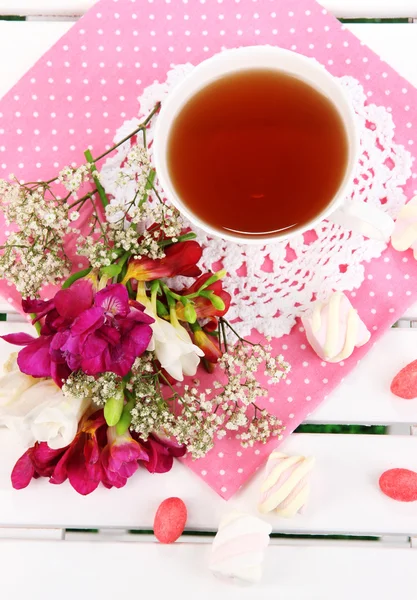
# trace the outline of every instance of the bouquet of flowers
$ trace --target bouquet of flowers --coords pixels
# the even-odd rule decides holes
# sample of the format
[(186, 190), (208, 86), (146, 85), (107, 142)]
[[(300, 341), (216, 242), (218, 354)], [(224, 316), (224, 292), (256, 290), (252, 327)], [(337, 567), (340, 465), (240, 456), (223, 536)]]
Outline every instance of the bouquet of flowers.
[[(96, 158), (87, 149), (85, 165), (65, 167), (56, 178), (47, 181), (19, 182), (11, 174), (10, 181), (0, 180), (0, 207), (11, 230), (0, 252), (0, 274), (22, 294), (22, 308), (37, 330), (37, 336), (20, 333), (2, 336), (6, 341), (22, 347), (18, 354), (11, 354), (0, 382), (0, 423), (17, 432), (29, 448), (16, 463), (11, 477), (14, 488), (25, 488), (32, 478), (46, 477), (55, 485), (68, 480), (77, 492), (88, 495), (101, 483), (107, 488), (123, 486), (140, 465), (152, 473), (169, 471), (175, 458), (188, 452), (194, 459), (204, 456), (213, 446), (216, 438), (238, 435), (243, 447), (265, 442), (272, 436), (281, 436), (282, 422), (256, 404), (267, 392), (255, 376), (260, 369), (269, 376), (269, 383), (278, 383), (290, 369), (282, 356), (273, 356), (271, 348), (240, 338), (237, 324), (232, 325), (224, 319), (232, 299), (223, 286), (224, 271), (202, 273), (197, 264), (203, 251), (175, 208), (165, 202), (152, 163), (146, 131), (158, 111), (159, 105), (131, 134)], [(98, 167), (101, 160), (130, 139), (130, 149), (118, 172), (117, 185), (108, 190)], [(203, 390), (196, 376), (200, 362), (213, 377), (211, 386)], [(88, 267), (77, 270), (68, 250), (75, 241), (74, 255), (88, 260)], [(51, 299), (42, 298), (42, 288), (51, 284), (59, 288)]]

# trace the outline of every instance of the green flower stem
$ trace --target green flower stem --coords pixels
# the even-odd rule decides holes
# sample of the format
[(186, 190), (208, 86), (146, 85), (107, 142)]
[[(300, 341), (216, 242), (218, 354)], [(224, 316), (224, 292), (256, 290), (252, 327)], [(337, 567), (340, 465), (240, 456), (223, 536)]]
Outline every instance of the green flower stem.
[[(41, 332), (41, 325), (39, 321), (37, 321), (37, 322), (33, 324), (38, 334), (39, 336)], [(37, 317), (38, 316), (34, 313), (30, 313), (30, 316), (32, 320), (35, 320)]]
[(165, 294), (167, 298), (169, 304), (170, 300), (175, 299), (179, 301), (182, 301), (183, 297), (170, 289), (167, 285), (163, 284), (162, 283), (162, 287)]
[(132, 285), (130, 280), (126, 283), (126, 287), (129, 295), (129, 298), (134, 299), (135, 299), (135, 295), (136, 295), (134, 291), (133, 290)]
[(62, 289), (64, 289), (68, 288), (76, 281), (86, 276), (91, 272), (92, 268), (92, 266), (81, 271), (79, 271), (71, 275), (62, 285)]
[[(97, 189), (98, 194), (102, 203), (104, 209), (109, 203), (105, 191), (98, 178), (94, 178)], [(97, 170), (95, 163), (90, 150), (89, 149), (84, 152), (85, 157), (90, 166), (90, 170), (94, 177), (94, 173), (98, 171)]]
[[(182, 235), (177, 238), (177, 242), (181, 242), (195, 239), (197, 237), (195, 233), (193, 232), (189, 232), (187, 233)], [(157, 243), (161, 247), (165, 247), (174, 243), (171, 238), (163, 240), (162, 240)]]

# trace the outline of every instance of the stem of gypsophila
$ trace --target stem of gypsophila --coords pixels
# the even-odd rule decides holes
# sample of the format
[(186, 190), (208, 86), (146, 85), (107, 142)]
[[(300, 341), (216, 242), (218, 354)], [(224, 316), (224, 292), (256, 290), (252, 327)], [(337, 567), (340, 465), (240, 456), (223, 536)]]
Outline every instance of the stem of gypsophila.
[(68, 209), (74, 208), (76, 206), (81, 203), (86, 201), (86, 200), (90, 199), (98, 192), (97, 188), (87, 194), (82, 197), (78, 199), (74, 202), (68, 206)]
[[(36, 323), (32, 323), (34, 326), (38, 334), (39, 336), (41, 332), (41, 325), (39, 321), (34, 322)], [(30, 316), (33, 322), (37, 317), (38, 316), (34, 313), (30, 313)]]
[(160, 195), (154, 184), (152, 182), (152, 189), (154, 192), (158, 200), (162, 203), (164, 203), (163, 200)]
[(71, 275), (62, 285), (62, 289), (64, 289), (68, 288), (76, 281), (86, 276), (91, 272), (92, 268), (93, 267), (89, 267), (81, 271), (79, 271)]
[(220, 316), (219, 320), (220, 324), (224, 326), (225, 325), (232, 331), (241, 342), (248, 344), (254, 347), (260, 347), (261, 345), (260, 343), (256, 342), (252, 342), (249, 340), (240, 336), (227, 320)]
[(86, 159), (90, 166), (90, 170), (95, 180), (96, 185), (98, 194), (102, 203), (104, 209), (109, 203), (104, 189), (98, 178), (94, 176), (94, 173), (98, 172), (98, 171), (93, 158), (90, 150), (88, 149), (83, 153)]
[(161, 104), (159, 101), (154, 108), (145, 120), (131, 133), (109, 149), (94, 159), (92, 162), (96, 162), (100, 160), (106, 156), (139, 132), (147, 127), (147, 126), (155, 114), (159, 111)]
[[(222, 345), (224, 346), (224, 351), (228, 353), (228, 347), (226, 334), (225, 332), (224, 319), (220, 318), (219, 323), (221, 334), (219, 337), (221, 351), (222, 350), (223, 352)], [(221, 341), (220, 336), (222, 339)]]

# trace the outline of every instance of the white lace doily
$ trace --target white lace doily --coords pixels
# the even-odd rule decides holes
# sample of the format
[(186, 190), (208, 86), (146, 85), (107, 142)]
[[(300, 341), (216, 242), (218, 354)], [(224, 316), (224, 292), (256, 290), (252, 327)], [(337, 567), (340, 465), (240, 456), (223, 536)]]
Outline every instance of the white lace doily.
[[(217, 238), (208, 238), (205, 233), (194, 228), (204, 249), (201, 265), (206, 271), (221, 261), (229, 275), (225, 280), (225, 286), (232, 295), (233, 301), (227, 318), (242, 321), (238, 329), (242, 335), (249, 335), (252, 329), (276, 338), (289, 333), (297, 318), (307, 309), (314, 298), (323, 299), (333, 290), (347, 291), (359, 288), (364, 278), (363, 262), (379, 257), (387, 245), (344, 230), (340, 226), (323, 221), (312, 231), (287, 241), (251, 246), (240, 245)], [(356, 170), (353, 198), (373, 204), (395, 217), (406, 200), (402, 187), (411, 175), (412, 157), (407, 150), (393, 141), (395, 125), (390, 113), (385, 107), (368, 104), (364, 89), (358, 81), (351, 77), (342, 77), (340, 81), (350, 97), (358, 118), (361, 137), (362, 155)], [(157, 101), (163, 101), (170, 90), (194, 67), (190, 64), (176, 66), (170, 70), (164, 83), (155, 83), (145, 89), (140, 99), (140, 115), (122, 124), (115, 137), (115, 143), (127, 136), (152, 109)], [(103, 185), (110, 194), (113, 190), (117, 172), (129, 149), (130, 141), (120, 147), (116, 155), (108, 159), (102, 170)], [(147, 139), (152, 140), (152, 128)]]

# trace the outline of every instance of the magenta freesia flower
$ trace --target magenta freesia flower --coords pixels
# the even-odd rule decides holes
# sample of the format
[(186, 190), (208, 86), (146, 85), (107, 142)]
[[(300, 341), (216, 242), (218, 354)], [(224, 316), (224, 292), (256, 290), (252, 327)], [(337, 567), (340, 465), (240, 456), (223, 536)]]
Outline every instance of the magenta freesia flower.
[(123, 487), (126, 483), (128, 478), (132, 476), (139, 467), (138, 460), (148, 462), (148, 455), (140, 443), (133, 439), (128, 430), (125, 434), (118, 436), (115, 427), (109, 427), (107, 431), (107, 438), (108, 442), (101, 455), (102, 477), (102, 482), (105, 487), (109, 488), (113, 486), (118, 488)]
[(50, 352), (53, 360), (57, 362), (63, 357), (71, 371), (81, 369), (85, 374), (94, 375), (104, 372), (110, 371), (122, 377), (129, 372), (136, 358), (146, 350), (152, 337), (152, 331), (150, 327), (154, 320), (143, 312), (143, 307), (137, 303), (130, 305), (127, 289), (122, 284), (113, 284), (96, 293), (92, 307), (79, 314), (70, 327), (56, 334), (51, 342)]
[(67, 289), (59, 291), (51, 301), (33, 300), (24, 300), (23, 307), (26, 313), (37, 312), (37, 318), (46, 318), (41, 330), (41, 335), (37, 338), (22, 333), (3, 336), (6, 341), (15, 344), (25, 346), (19, 353), (18, 364), (21, 371), (35, 377), (52, 377), (59, 387), (72, 371), (80, 369), (92, 376), (109, 370), (122, 377), (128, 373), (136, 358), (142, 354), (148, 346), (152, 335), (150, 325), (154, 320), (143, 312), (143, 306), (136, 302), (129, 301), (127, 290), (122, 284), (112, 284), (95, 294), (91, 280), (80, 280)]
[(128, 432), (122, 436), (117, 436), (114, 428), (107, 428), (102, 409), (82, 421), (78, 432), (72, 443), (67, 447), (57, 450), (51, 450), (45, 442), (37, 443), (23, 454), (14, 467), (11, 478), (13, 487), (18, 490), (27, 487), (32, 478), (48, 477), (51, 484), (60, 484), (68, 479), (71, 486), (80, 494), (87, 495), (96, 489), (101, 481), (106, 488), (115, 487), (119, 488), (125, 485), (129, 477), (133, 475), (138, 468), (138, 461), (144, 465), (148, 459), (148, 454), (142, 444), (132, 438)]
[[(151, 473), (164, 473), (170, 471), (173, 465), (173, 459), (184, 455), (186, 451), (185, 446), (179, 444), (174, 438), (165, 436), (162, 432), (159, 435), (151, 434), (146, 442), (140, 441), (148, 456), (148, 460), (140, 463)], [(133, 433), (134, 439), (140, 439), (137, 434)]]

